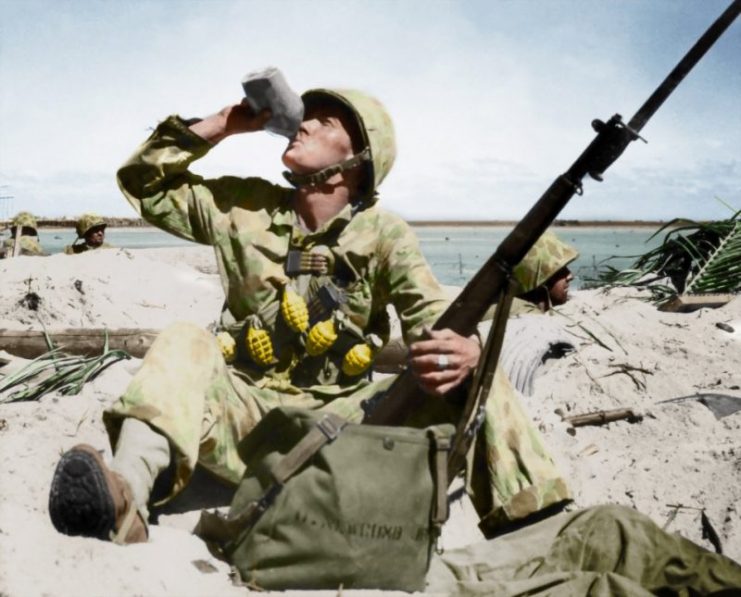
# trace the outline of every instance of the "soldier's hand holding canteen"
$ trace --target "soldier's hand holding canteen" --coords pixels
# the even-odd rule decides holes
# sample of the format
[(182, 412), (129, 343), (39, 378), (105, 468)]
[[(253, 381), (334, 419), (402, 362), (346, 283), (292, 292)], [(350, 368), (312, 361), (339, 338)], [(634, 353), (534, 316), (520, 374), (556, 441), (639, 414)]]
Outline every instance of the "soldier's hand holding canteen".
[(189, 127), (191, 131), (213, 144), (216, 144), (228, 136), (235, 134), (262, 130), (272, 115), (270, 109), (264, 109), (258, 112), (254, 111), (245, 100), (237, 104), (230, 104), (214, 114), (194, 123)]
[(270, 119), (272, 115), (271, 111), (267, 108), (256, 112), (251, 108), (246, 99), (243, 99), (240, 103), (227, 106), (221, 110), (219, 114), (224, 118), (224, 128), (227, 135), (263, 130), (265, 125)]

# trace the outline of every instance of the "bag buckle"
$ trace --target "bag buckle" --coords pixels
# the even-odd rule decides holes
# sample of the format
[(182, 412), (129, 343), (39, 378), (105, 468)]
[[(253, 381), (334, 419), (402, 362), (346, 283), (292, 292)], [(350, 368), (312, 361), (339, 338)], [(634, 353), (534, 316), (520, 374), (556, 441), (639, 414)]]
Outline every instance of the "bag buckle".
[(343, 429), (345, 422), (341, 421), (337, 418), (330, 415), (326, 414), (316, 423), (316, 427), (323, 433), (329, 442), (331, 442), (335, 440)]
[(283, 484), (279, 483), (273, 483), (255, 504), (255, 515), (258, 516), (262, 515), (265, 511), (274, 501), (283, 488)]

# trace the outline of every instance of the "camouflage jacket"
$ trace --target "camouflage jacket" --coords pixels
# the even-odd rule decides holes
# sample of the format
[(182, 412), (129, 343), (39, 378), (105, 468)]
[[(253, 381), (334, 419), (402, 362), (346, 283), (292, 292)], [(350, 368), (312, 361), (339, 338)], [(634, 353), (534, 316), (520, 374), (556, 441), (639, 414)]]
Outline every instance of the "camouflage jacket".
[[(118, 172), (119, 185), (129, 202), (148, 222), (181, 238), (213, 246), (226, 297), (222, 325), (236, 336), (238, 349), (244, 341), (237, 330), (251, 316), (262, 316), (270, 324), (271, 314), (276, 312), (284, 286), (289, 283), (309, 302), (307, 276), (288, 277), (286, 263), (289, 250), (318, 253), (328, 257), (331, 271), (325, 278), (341, 289), (344, 301), (340, 308), (358, 338), (374, 334), (385, 344), (390, 333), (386, 305), (393, 304), (399, 316), (405, 341), (410, 342), (420, 337), (425, 326), (432, 324), (447, 304), (441, 288), (423, 256), (413, 231), (401, 218), (379, 208), (373, 201), (359, 209), (349, 205), (317, 231), (303, 230), (292, 207), (294, 191), (259, 178), (222, 177), (208, 180), (187, 170), (191, 162), (205, 155), (213, 146), (189, 130), (181, 118), (173, 116), (164, 121)], [(250, 375), (280, 377), (302, 388), (317, 384), (351, 384), (355, 381), (341, 373), (337, 354), (311, 358), (298, 348), (266, 370), (256, 372), (252, 362)]]
[(85, 243), (73, 243), (73, 244), (65, 246), (63, 252), (68, 255), (78, 254), (96, 250), (101, 249), (105, 249), (114, 248), (113, 246), (107, 243), (103, 243), (96, 247), (92, 247)]
[[(19, 255), (26, 256), (45, 256), (46, 254), (41, 246), (37, 237), (33, 236), (20, 236), (20, 251)], [(12, 257), (15, 244), (14, 238), (8, 238), (3, 243), (2, 249), (0, 249), (0, 257)]]

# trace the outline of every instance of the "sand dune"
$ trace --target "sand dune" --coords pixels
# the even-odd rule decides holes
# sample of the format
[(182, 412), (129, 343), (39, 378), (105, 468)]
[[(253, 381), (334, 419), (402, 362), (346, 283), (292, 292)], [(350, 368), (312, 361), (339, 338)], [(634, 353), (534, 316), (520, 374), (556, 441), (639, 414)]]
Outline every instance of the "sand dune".
[[(726, 555), (741, 561), (741, 411), (720, 419), (698, 401), (662, 402), (699, 392), (741, 396), (741, 296), (722, 308), (685, 314), (662, 313), (635, 297), (635, 291), (578, 291), (562, 310), (564, 331), (571, 336), (578, 351), (542, 366), (533, 384), (533, 395), (522, 398), (574, 488), (578, 507), (610, 502), (634, 506), (662, 525), (712, 549), (702, 530), (701, 511), (718, 534)], [(0, 594), (14, 597), (32, 595), (244, 595), (245, 589), (232, 587), (226, 565), (214, 559), (199, 540), (188, 533), (196, 512), (163, 517), (151, 530), (151, 543), (122, 548), (95, 540), (65, 537), (55, 532), (48, 517), (47, 500), (52, 472), (61, 451), (83, 441), (110, 452), (101, 422), (101, 411), (122, 392), (140, 362), (135, 358), (111, 367), (76, 396), (49, 395), (38, 402), (0, 404)], [(185, 319), (206, 326), (217, 317), (223, 298), (209, 248), (128, 251), (115, 250), (73, 257), (23, 258), (1, 261), (0, 328), (27, 329), (78, 327), (123, 327), (162, 328), (170, 322)], [(570, 428), (559, 415), (631, 407), (643, 415), (641, 423), (618, 422), (598, 427)], [(445, 533), (449, 547), (476, 538), (475, 520), (465, 503), (458, 505)], [(35, 312), (24, 299), (31, 291), (40, 298)]]

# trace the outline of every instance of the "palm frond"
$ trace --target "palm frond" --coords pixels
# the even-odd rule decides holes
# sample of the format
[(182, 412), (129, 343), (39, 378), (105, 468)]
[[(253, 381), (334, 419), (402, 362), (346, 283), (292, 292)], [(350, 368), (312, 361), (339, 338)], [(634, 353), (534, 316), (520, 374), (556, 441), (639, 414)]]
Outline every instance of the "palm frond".
[(699, 222), (683, 219), (675, 219), (659, 228), (651, 237), (652, 239), (665, 232), (662, 244), (641, 255), (633, 256), (635, 260), (627, 269), (620, 270), (605, 264), (592, 281), (592, 286), (631, 286), (648, 288), (651, 302), (661, 302), (683, 293), (720, 293), (741, 291), (741, 210), (728, 219), (708, 222)]
[(726, 236), (722, 237), (719, 243), (706, 258), (703, 265), (684, 290), (689, 293), (708, 292), (738, 292), (741, 288), (741, 221), (736, 221), (733, 227)]

